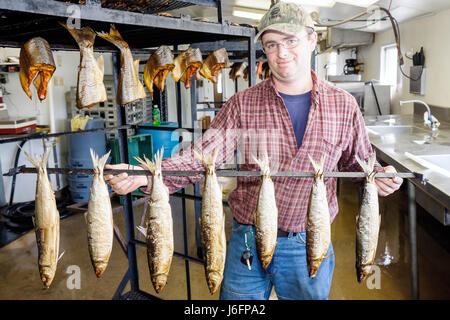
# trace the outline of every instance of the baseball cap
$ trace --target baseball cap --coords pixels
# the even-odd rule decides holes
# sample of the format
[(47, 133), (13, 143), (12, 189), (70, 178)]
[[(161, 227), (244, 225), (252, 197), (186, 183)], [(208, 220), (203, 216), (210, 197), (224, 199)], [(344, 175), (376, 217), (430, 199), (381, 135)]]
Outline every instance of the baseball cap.
[(294, 3), (279, 2), (272, 6), (261, 19), (258, 25), (258, 33), (255, 37), (255, 44), (263, 33), (268, 30), (273, 30), (292, 35), (297, 35), (305, 26), (314, 29), (314, 23), (308, 12), (301, 6)]

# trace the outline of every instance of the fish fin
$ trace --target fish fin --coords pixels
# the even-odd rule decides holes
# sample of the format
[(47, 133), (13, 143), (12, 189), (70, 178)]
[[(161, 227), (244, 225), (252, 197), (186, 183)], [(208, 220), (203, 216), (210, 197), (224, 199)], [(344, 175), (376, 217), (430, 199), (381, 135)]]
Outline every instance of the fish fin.
[(203, 155), (199, 153), (195, 150), (193, 149), (194, 156), (205, 166), (206, 166), (206, 163), (205, 163)]
[(88, 220), (87, 217), (88, 211), (84, 212), (84, 217), (86, 224), (88, 224)]
[(139, 73), (139, 67), (140, 59), (135, 60), (133, 61), (134, 67), (136, 71), (137, 76)]
[(104, 75), (104, 60), (103, 55), (101, 55), (97, 57), (96, 61), (98, 66), (100, 70), (102, 75)]
[(219, 147), (216, 147), (213, 151), (211, 156), (210, 158), (210, 162), (211, 164), (215, 164), (216, 162), (219, 150)]
[(155, 165), (152, 161), (147, 158), (145, 154), (144, 155), (144, 159), (142, 159), (139, 157), (136, 156), (133, 158), (144, 166), (150, 171), (153, 176), (155, 172)]
[(321, 259), (326, 259), (331, 257), (335, 254), (333, 253), (327, 256), (325, 256)]
[(121, 50), (125, 49), (129, 49), (129, 47), (128, 43), (124, 41), (124, 40), (117, 29), (116, 29), (114, 24), (112, 24), (110, 29), (110, 33), (109, 34), (104, 32), (97, 32), (97, 35), (106, 40), (112, 43), (116, 46)]
[(58, 262), (61, 258), (62, 258), (65, 253), (65, 249), (59, 256), (57, 259)]
[(370, 171), (368, 164), (363, 160), (358, 157), (358, 155), (355, 155), (355, 158), (360, 166), (362, 167), (364, 172), (369, 173)]
[(37, 168), (41, 167), (40, 166), (40, 161), (31, 156), (25, 151), (24, 152), (25, 155), (31, 163)]
[(321, 160), (317, 162), (308, 154), (309, 159), (313, 166), (315, 171), (315, 175), (319, 175), (323, 173), (323, 164), (322, 159), (324, 158), (321, 158)]
[(99, 159), (97, 164), (100, 176), (103, 176), (103, 173), (104, 167), (109, 157), (111, 150), (109, 151)]
[(147, 232), (145, 228), (141, 226), (138, 226), (136, 227), (139, 232), (146, 237), (147, 237)]
[(161, 167), (163, 158), (164, 151), (164, 147), (161, 147), (161, 148), (157, 153), (155, 156), (155, 164), (156, 168), (160, 169), (161, 171)]
[(30, 217), (32, 218), (32, 222), (35, 229), (36, 228), (35, 217), (34, 216)]
[(95, 40), (96, 34), (91, 27), (83, 27), (82, 29), (70, 28), (65, 24), (60, 22), (58, 23), (63, 26), (72, 36), (80, 47), (88, 47), (93, 46)]

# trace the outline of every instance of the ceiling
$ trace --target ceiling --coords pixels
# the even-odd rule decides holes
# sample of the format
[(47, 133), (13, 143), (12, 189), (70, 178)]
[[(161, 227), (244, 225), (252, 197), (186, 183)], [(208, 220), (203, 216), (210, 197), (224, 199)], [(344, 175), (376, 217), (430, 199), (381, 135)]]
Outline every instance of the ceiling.
[[(412, 19), (435, 14), (443, 10), (450, 9), (450, 0), (379, 0), (373, 6), (383, 7), (390, 10), (391, 14), (400, 24), (405, 21)], [(237, 8), (258, 13), (264, 13), (270, 6), (271, 0), (222, 0), (222, 5), (223, 19), (241, 24), (257, 25), (258, 21), (250, 19), (237, 17), (232, 15), (233, 9)], [(319, 13), (319, 22), (322, 24), (329, 24), (352, 17), (366, 10), (365, 8), (347, 4), (337, 3), (331, 8), (321, 8), (310, 6), (304, 6), (309, 12), (316, 11)], [(363, 16), (356, 21), (349, 22), (342, 25), (337, 26), (338, 28), (353, 29), (371, 32), (380, 32), (386, 30), (391, 27), (391, 22), (387, 19), (378, 20), (387, 16), (383, 11), (376, 11), (371, 15), (367, 15)], [(217, 10), (212, 8), (197, 6), (193, 6), (173, 11), (173, 14), (183, 13), (189, 15), (193, 18), (206, 18), (212, 21), (217, 21)]]

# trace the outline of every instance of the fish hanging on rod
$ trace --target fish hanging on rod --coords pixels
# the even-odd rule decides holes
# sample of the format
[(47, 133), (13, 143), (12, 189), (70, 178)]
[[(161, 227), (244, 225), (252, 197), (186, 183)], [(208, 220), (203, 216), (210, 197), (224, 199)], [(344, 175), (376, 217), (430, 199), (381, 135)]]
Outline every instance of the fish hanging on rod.
[(201, 52), (199, 48), (193, 48), (189, 47), (188, 49), (180, 53), (174, 60), (175, 67), (172, 72), (172, 77), (176, 83), (181, 79), (184, 84), (186, 89), (190, 87), (191, 81), (191, 77), (196, 74), (203, 64)]
[(367, 175), (360, 208), (356, 218), (356, 268), (357, 280), (359, 283), (366, 279), (374, 262), (375, 258), (381, 221), (381, 216), (379, 212), (378, 191), (375, 181), (375, 175), (374, 166), (376, 159), (375, 151), (366, 163), (357, 156), (356, 159)]
[(151, 55), (146, 64), (144, 70), (144, 82), (152, 97), (153, 95), (153, 83), (161, 92), (164, 90), (165, 82), (166, 77), (169, 72), (173, 70), (175, 66), (172, 52), (168, 46), (162, 45)]
[(314, 168), (314, 179), (310, 195), (306, 221), (306, 239), (308, 271), (311, 278), (315, 278), (323, 259), (327, 258), (326, 254), (329, 248), (331, 240), (331, 220), (326, 193), (326, 187), (323, 178), (325, 158), (323, 155), (318, 162), (314, 161), (312, 157), (309, 154), (308, 156)]
[(201, 75), (210, 81), (217, 83), (219, 73), (222, 68), (229, 68), (230, 64), (227, 53), (225, 48), (221, 48), (213, 52), (206, 58), (199, 71)]
[(150, 160), (144, 156), (144, 160), (136, 156), (135, 159), (149, 170), (152, 175), (152, 188), (145, 215), (145, 228), (139, 227), (137, 229), (146, 236), (148, 262), (150, 274), (153, 286), (158, 294), (166, 285), (171, 265), (174, 250), (173, 227), (173, 222), (171, 208), (169, 201), (169, 191), (163, 181), (162, 171), (161, 167), (164, 151), (163, 147), (160, 152), (159, 149), (155, 156), (155, 161)]
[(120, 72), (117, 96), (117, 102), (121, 105), (126, 105), (135, 101), (146, 97), (145, 89), (139, 79), (139, 59), (134, 60), (129, 45), (124, 40), (113, 24), (110, 29), (110, 33), (108, 34), (104, 32), (97, 32), (97, 35), (113, 44), (119, 48), (121, 53)]
[(243, 61), (241, 62), (235, 62), (231, 67), (229, 74), (230, 79), (234, 81), (238, 78), (240, 77), (244, 78), (244, 70), (247, 68), (248, 64), (247, 62)]
[(32, 81), (37, 91), (39, 100), (41, 101), (45, 99), (47, 94), (47, 86), (56, 68), (52, 52), (49, 43), (44, 38), (36, 37), (29, 40), (21, 47), (19, 61), (19, 65), (20, 69), (19, 74), (20, 82), (23, 89), (29, 98), (32, 99), (32, 95), (30, 87)]
[(255, 235), (256, 246), (259, 260), (264, 271), (270, 264), (276, 246), (278, 226), (278, 210), (276, 205), (274, 184), (270, 176), (270, 171), (268, 155), (266, 153), (262, 159), (258, 159), (254, 158), (255, 162), (260, 166), (262, 175), (262, 181), (259, 193), (258, 202), (254, 217)]
[(52, 148), (47, 148), (42, 157), (33, 157), (24, 151), (25, 155), (38, 171), (37, 176), (35, 203), (35, 216), (33, 219), (38, 250), (38, 263), (41, 280), (46, 288), (49, 288), (54, 278), (57, 267), (60, 240), (60, 217), (55, 198), (54, 192), (50, 181), (49, 181), (46, 168), (48, 159)]
[(88, 210), (85, 214), (85, 219), (87, 226), (88, 247), (91, 260), (96, 275), (99, 279), (103, 274), (108, 264), (112, 249), (114, 232), (113, 229), (113, 221), (112, 208), (107, 185), (103, 177), (103, 170), (111, 151), (99, 158), (91, 148), (90, 152), (94, 170), (88, 203)]
[(206, 170), (205, 179), (202, 196), (202, 205), (201, 216), (199, 219), (203, 256), (205, 260), (205, 273), (208, 287), (211, 294), (214, 294), (220, 286), (223, 278), (223, 273), (225, 265), (226, 253), (225, 216), (223, 209), (222, 198), (222, 193), (215, 171), (215, 163), (217, 156), (218, 149), (216, 149), (209, 155), (205, 156), (198, 153), (194, 150), (194, 154), (203, 164)]
[(93, 49), (96, 33), (89, 27), (85, 27), (81, 29), (70, 28), (66, 24), (60, 23), (63, 27), (67, 29), (77, 43), (80, 49), (80, 63), (78, 72), (76, 100), (78, 109), (89, 108), (99, 103), (107, 100), (106, 90), (103, 82), (104, 74), (104, 62), (103, 55), (100, 55), (96, 60)]

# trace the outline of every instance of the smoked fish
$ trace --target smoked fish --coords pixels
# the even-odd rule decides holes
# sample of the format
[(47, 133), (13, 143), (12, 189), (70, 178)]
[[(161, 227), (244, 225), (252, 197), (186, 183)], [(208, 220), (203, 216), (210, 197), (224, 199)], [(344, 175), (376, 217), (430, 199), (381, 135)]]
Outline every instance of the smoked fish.
[(150, 160), (144, 155), (144, 160), (138, 157), (134, 158), (147, 168), (152, 175), (152, 188), (146, 211), (145, 220), (146, 229), (137, 228), (146, 236), (148, 262), (150, 274), (153, 286), (158, 294), (166, 285), (171, 265), (174, 250), (173, 227), (173, 222), (171, 208), (169, 201), (169, 189), (164, 185), (161, 166), (164, 150), (162, 147), (161, 151), (157, 151), (154, 162)]
[(172, 71), (172, 77), (176, 83), (180, 80), (185, 84), (185, 88), (190, 88), (190, 79), (201, 67), (203, 63), (202, 59), (202, 55), (199, 48), (194, 49), (190, 47), (188, 49), (180, 53), (174, 60), (175, 67)]
[(30, 156), (27, 152), (23, 152), (29, 160), (37, 169), (37, 177), (35, 203), (35, 215), (33, 222), (35, 229), (38, 251), (38, 263), (41, 280), (46, 288), (49, 288), (54, 278), (57, 267), (59, 249), (60, 233), (60, 216), (57, 207), (53, 189), (47, 175), (47, 162), (52, 148), (47, 148), (42, 158)]
[(324, 259), (330, 245), (331, 239), (331, 220), (326, 193), (326, 187), (323, 180), (324, 156), (322, 156), (319, 162), (314, 161), (311, 156), (308, 156), (314, 168), (314, 180), (311, 191), (310, 196), (307, 214), (306, 225), (306, 242), (308, 270), (311, 278), (315, 277), (323, 259)]
[(20, 69), (19, 74), (20, 82), (23, 89), (29, 98), (32, 99), (32, 94), (30, 89), (30, 85), (32, 81), (37, 91), (39, 100), (41, 101), (45, 99), (47, 94), (47, 86), (56, 68), (52, 52), (49, 43), (44, 39), (40, 37), (36, 37), (27, 41), (22, 47), (20, 51), (19, 64)]
[(113, 228), (113, 221), (112, 208), (107, 185), (104, 180), (103, 175), (104, 167), (109, 157), (110, 151), (100, 158), (90, 149), (94, 172), (90, 192), (88, 203), (88, 210), (85, 214), (85, 218), (87, 226), (87, 233), (89, 253), (96, 276), (100, 278), (107, 267), (110, 256), (112, 250), (114, 233)]
[(262, 183), (260, 188), (258, 202), (254, 217), (255, 235), (256, 246), (259, 260), (264, 271), (270, 263), (276, 246), (278, 226), (278, 212), (275, 197), (274, 183), (271, 179), (270, 174), (269, 160), (266, 153), (263, 158), (259, 160), (254, 158), (255, 162), (260, 166), (262, 175)]
[(248, 65), (248, 63), (244, 61), (242, 62), (237, 62), (232, 65), (229, 74), (229, 76), (234, 82), (237, 78), (242, 77), (243, 79), (244, 75), (244, 71)]
[(230, 64), (227, 53), (225, 48), (221, 48), (213, 52), (206, 58), (199, 71), (201, 75), (210, 81), (216, 83), (218, 79), (218, 74), (222, 68), (229, 68)]
[(146, 64), (144, 70), (144, 82), (149, 92), (153, 97), (153, 83), (160, 91), (164, 91), (165, 79), (168, 73), (173, 70), (175, 66), (172, 52), (168, 46), (162, 45), (151, 55)]
[(60, 23), (65, 28), (66, 28), (76, 41), (80, 49), (80, 64), (78, 73), (76, 101), (77, 101), (77, 109), (90, 108), (96, 104), (107, 100), (106, 90), (103, 82), (104, 72), (104, 60), (102, 54), (95, 60), (93, 49), (96, 33), (89, 27), (85, 27), (81, 29), (69, 28), (66, 24)]
[(202, 196), (202, 211), (199, 219), (203, 256), (205, 260), (205, 273), (208, 287), (211, 294), (214, 294), (222, 282), (226, 256), (225, 218), (222, 201), (222, 193), (215, 171), (215, 163), (217, 156), (218, 149), (216, 149), (209, 155), (205, 156), (201, 155), (194, 151), (195, 156), (203, 163), (206, 170), (205, 175), (205, 179)]
[(356, 160), (367, 174), (362, 199), (361, 206), (357, 215), (356, 222), (356, 265), (357, 281), (360, 283), (366, 278), (369, 273), (374, 262), (378, 242), (378, 238), (381, 221), (381, 216), (379, 213), (378, 192), (374, 177), (376, 173), (374, 167), (376, 156), (374, 152), (367, 163), (356, 155)]
[(126, 105), (135, 101), (146, 97), (145, 89), (139, 79), (139, 59), (134, 60), (129, 46), (124, 40), (113, 24), (110, 29), (110, 33), (108, 34), (104, 32), (97, 33), (97, 35), (112, 43), (120, 49), (121, 55), (121, 67), (118, 88), (116, 99), (120, 105)]

